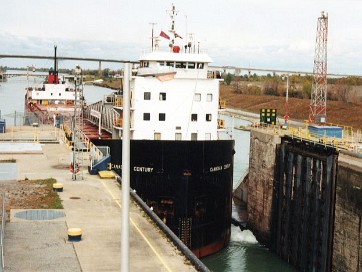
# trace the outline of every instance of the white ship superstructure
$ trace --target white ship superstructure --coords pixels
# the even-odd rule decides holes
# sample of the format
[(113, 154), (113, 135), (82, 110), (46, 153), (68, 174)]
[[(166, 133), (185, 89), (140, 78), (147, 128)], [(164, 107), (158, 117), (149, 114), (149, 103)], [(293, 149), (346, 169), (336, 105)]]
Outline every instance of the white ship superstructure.
[[(174, 21), (175, 11), (173, 6), (170, 15), (171, 21), (170, 36), (161, 31), (161, 36), (170, 40), (168, 51), (159, 50), (158, 39), (150, 52), (144, 53), (139, 59), (140, 63), (136, 73), (132, 76), (131, 87), (131, 138), (138, 140), (218, 140), (218, 130), (223, 129), (223, 122), (217, 118), (221, 107), (219, 95), (219, 80), (214, 76), (208, 76), (208, 66), (213, 60), (205, 53), (197, 52), (190, 41), (183, 48), (175, 44), (175, 39), (181, 36), (176, 34)], [(118, 138), (122, 137), (121, 122), (118, 122), (119, 126), (114, 136)], [(121, 103), (116, 110), (121, 121), (123, 109)]]
[[(154, 75), (133, 77), (131, 88), (131, 108), (132, 131), (132, 139), (181, 140), (218, 140), (219, 83), (219, 79), (207, 78), (208, 63), (212, 61), (206, 54), (159, 52), (154, 52), (143, 55), (140, 60), (141, 66), (138, 70), (138, 74), (149, 73), (153, 71)], [(168, 70), (169, 73), (176, 72), (172, 80), (162, 81)]]

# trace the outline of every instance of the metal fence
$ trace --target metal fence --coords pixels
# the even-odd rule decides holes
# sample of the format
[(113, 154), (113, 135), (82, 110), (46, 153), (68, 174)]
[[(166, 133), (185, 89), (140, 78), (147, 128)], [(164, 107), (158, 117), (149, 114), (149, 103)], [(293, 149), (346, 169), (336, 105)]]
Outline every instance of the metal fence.
[(2, 216), (1, 221), (0, 240), (0, 272), (3, 272), (4, 270), (5, 265), (4, 264), (4, 233), (6, 217), (5, 206), (5, 194), (3, 191), (2, 196)]

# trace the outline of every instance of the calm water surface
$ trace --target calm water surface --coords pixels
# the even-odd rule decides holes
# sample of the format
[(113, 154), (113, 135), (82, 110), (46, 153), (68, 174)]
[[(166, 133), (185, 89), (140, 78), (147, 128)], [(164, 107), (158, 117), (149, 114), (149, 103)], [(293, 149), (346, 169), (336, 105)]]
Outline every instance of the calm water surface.
[[(201, 259), (210, 270), (215, 272), (222, 271), (259, 272), (278, 272), (283, 271), (287, 272), (295, 270), (266, 248), (258, 243), (252, 233), (247, 230), (242, 232), (238, 227), (232, 226), (231, 240), (229, 246), (220, 252), (211, 256)], [(16, 122), (17, 126), (21, 124), (24, 111), (24, 102), (25, 88), (27, 85), (27, 81), (26, 77), (9, 78), (7, 82), (0, 82), (0, 118), (5, 118), (8, 125), (12, 125)], [(249, 160), (249, 147), (250, 135), (248, 131), (235, 130), (231, 129), (222, 137), (227, 138), (234, 137), (236, 153), (234, 159), (234, 183), (237, 183), (240, 178), (248, 168)], [(84, 89), (84, 94), (87, 104), (93, 103), (102, 99), (104, 95), (109, 94), (112, 90), (88, 85)], [(248, 125), (247, 121), (231, 118), (233, 117), (224, 116), (227, 127), (237, 127), (241, 125)], [(30, 81), (41, 83), (43, 78), (31, 78)]]
[[(0, 119), (6, 119), (6, 125), (18, 125), (22, 124), (24, 113), (24, 105), (25, 89), (28, 84), (26, 76), (22, 76), (18, 77), (14, 77), (8, 78), (8, 82), (0, 82)], [(105, 95), (110, 93), (112, 91), (109, 89), (103, 88), (90, 85), (86, 85), (83, 92), (87, 105), (98, 101), (102, 99)], [(40, 85), (44, 78), (38, 77), (29, 77), (30, 86), (34, 85), (34, 83)], [(7, 71), (10, 73), (19, 73), (23, 74), (27, 71)], [(38, 74), (40, 72), (35, 72)]]

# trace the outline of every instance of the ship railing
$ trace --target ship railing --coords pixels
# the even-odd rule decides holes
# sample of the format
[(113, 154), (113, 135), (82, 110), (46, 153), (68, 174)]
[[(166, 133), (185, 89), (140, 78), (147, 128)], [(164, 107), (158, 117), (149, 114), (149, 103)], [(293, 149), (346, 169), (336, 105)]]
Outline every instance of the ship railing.
[[(153, 49), (142, 49), (141, 54), (141, 56), (154, 52), (159, 52), (172, 53), (172, 49), (155, 48)], [(192, 50), (191, 48), (190, 52), (188, 48), (185, 52), (182, 48), (181, 48), (180, 52), (176, 54), (207, 54), (208, 52), (208, 50), (204, 49)]]
[(93, 166), (104, 157), (110, 155), (110, 147), (106, 146), (97, 146), (90, 142), (90, 167), (92, 171)]
[(30, 107), (32, 108), (31, 111), (37, 118), (39, 123), (40, 121), (43, 124), (47, 123), (50, 119), (50, 116), (45, 113), (45, 112), (40, 109), (36, 103), (35, 103)]
[(123, 121), (121, 117), (120, 113), (113, 109), (113, 125), (117, 127), (122, 127), (123, 122), (121, 121)]
[(71, 132), (70, 128), (66, 125), (61, 125), (60, 128), (59, 137), (62, 141), (62, 142), (68, 146), (68, 148), (72, 147), (73, 146), (72, 135), (71, 137)]
[(87, 135), (81, 130), (76, 130), (76, 136), (81, 142), (84, 145), (87, 152), (90, 150), (90, 146), (91, 142)]
[(2, 272), (5, 270), (4, 257), (4, 247), (5, 229), (6, 216), (5, 205), (5, 194), (6, 193), (2, 192), (2, 197), (1, 216), (1, 220), (0, 239), (0, 272)]
[(114, 101), (113, 103), (114, 107), (123, 107), (123, 97), (118, 95), (115, 95), (114, 97)]

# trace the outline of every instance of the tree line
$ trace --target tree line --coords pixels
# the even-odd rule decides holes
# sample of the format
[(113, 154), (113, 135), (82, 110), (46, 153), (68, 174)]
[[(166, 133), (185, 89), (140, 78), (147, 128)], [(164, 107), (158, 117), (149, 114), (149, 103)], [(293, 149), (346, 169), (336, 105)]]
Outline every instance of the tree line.
[[(238, 76), (233, 75), (229, 73), (223, 73), (224, 84), (232, 86), (234, 92), (241, 94), (261, 95), (282, 96), (286, 96), (287, 84), (287, 77), (280, 75), (273, 75), (269, 74), (265, 75), (249, 74)], [(346, 77), (342, 78), (327, 78), (327, 100), (336, 100), (348, 103), (353, 103), (360, 102), (362, 95), (357, 95), (362, 93), (362, 78), (356, 77)], [(293, 75), (288, 75), (288, 96), (303, 99), (310, 99), (313, 85), (313, 75)]]

